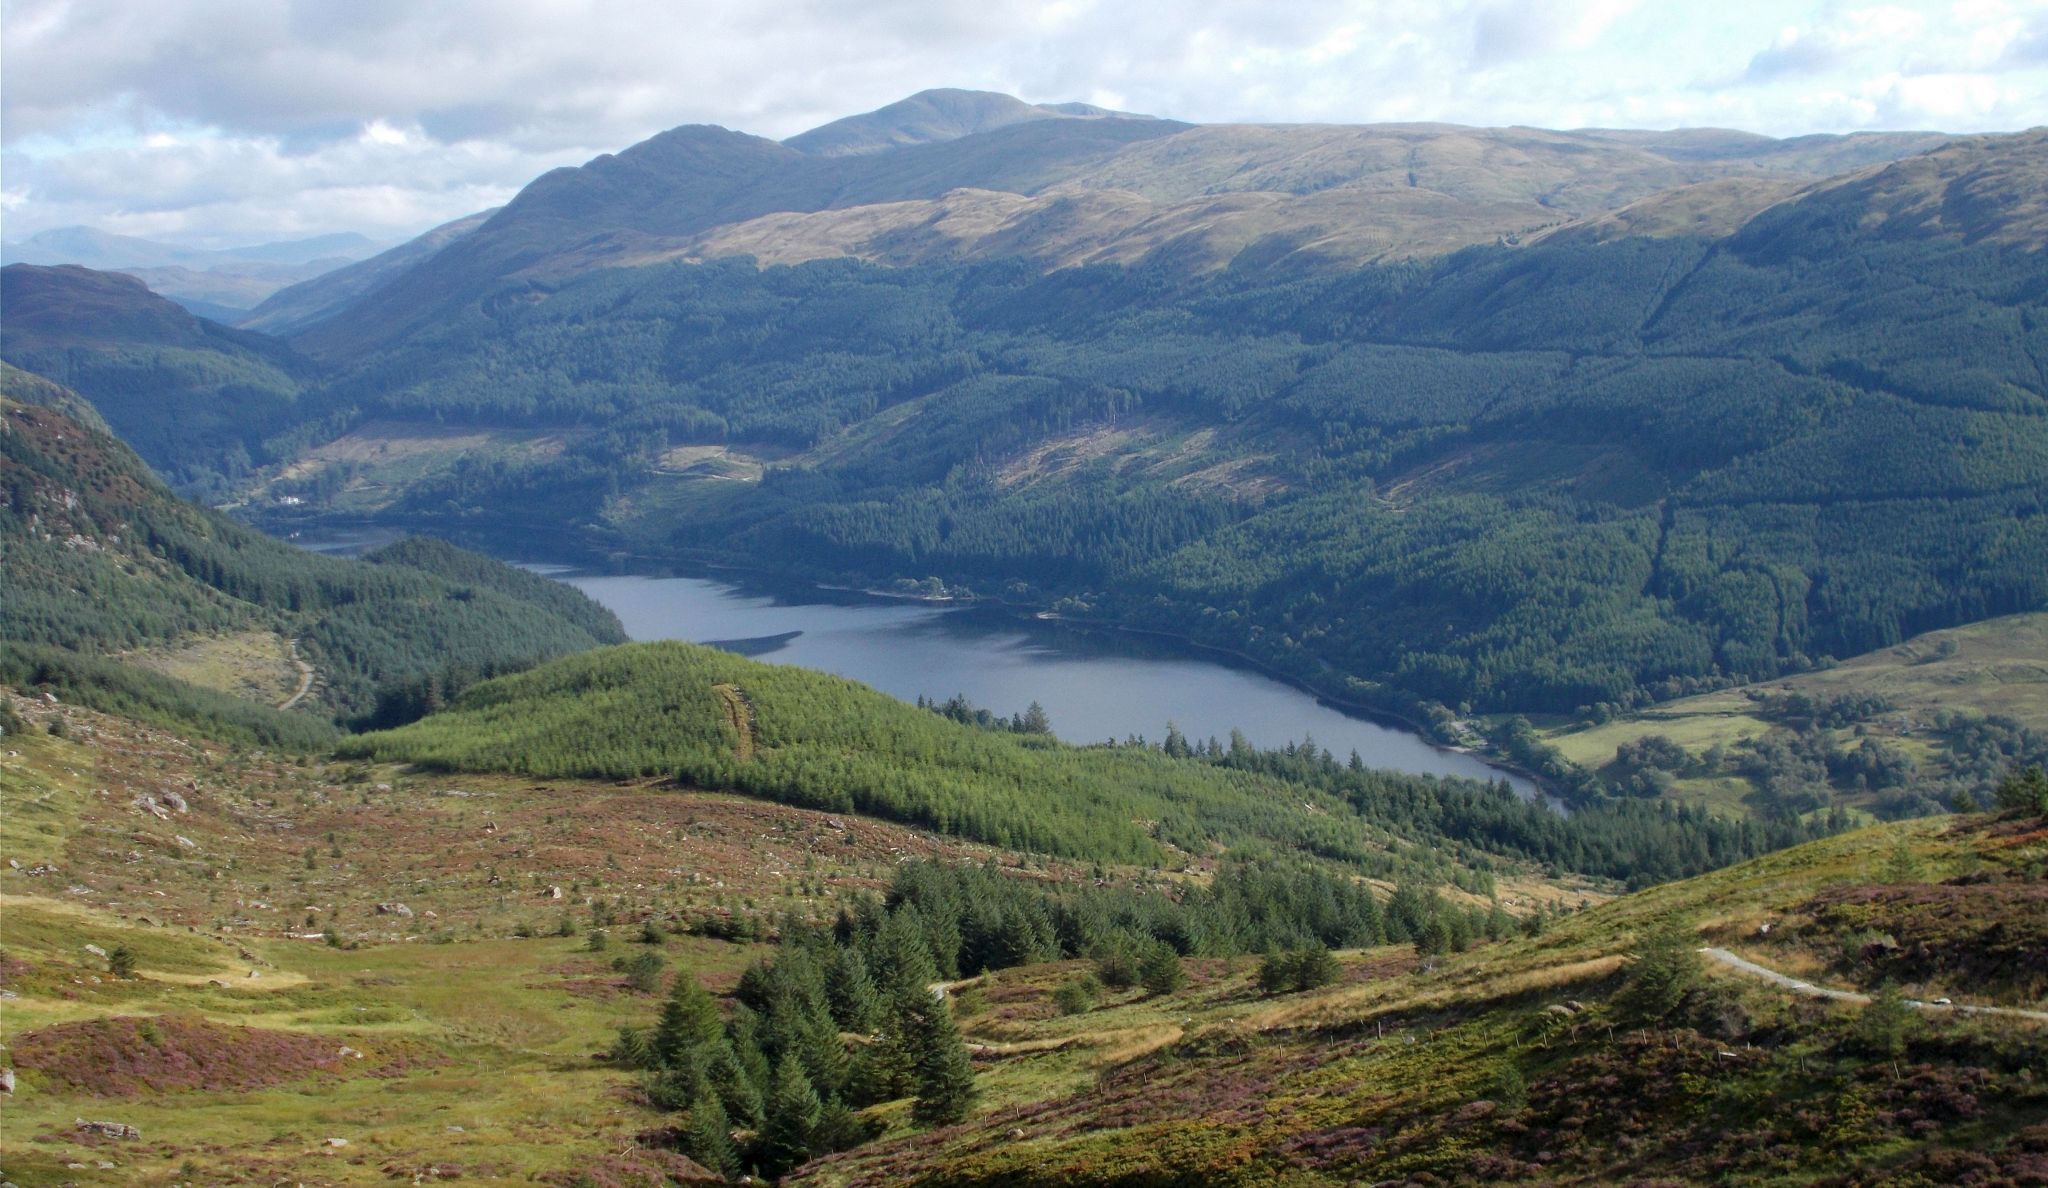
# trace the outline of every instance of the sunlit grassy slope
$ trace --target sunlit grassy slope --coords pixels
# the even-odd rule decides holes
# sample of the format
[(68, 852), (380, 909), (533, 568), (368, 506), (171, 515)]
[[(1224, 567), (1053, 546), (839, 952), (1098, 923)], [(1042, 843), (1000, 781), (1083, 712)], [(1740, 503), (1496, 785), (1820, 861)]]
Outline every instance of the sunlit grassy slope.
[[(1671, 739), (1696, 758), (1714, 746), (1728, 748), (1768, 733), (1773, 725), (1759, 711), (1758, 697), (1797, 692), (1816, 699), (1871, 695), (1885, 698), (1892, 706), (1864, 726), (1862, 734), (1898, 744), (1933, 773), (1949, 769), (1949, 746), (1937, 721), (1944, 714), (1999, 715), (2037, 732), (2048, 731), (2048, 614), (2020, 614), (1923, 634), (1892, 647), (1859, 655), (1830, 668), (1662, 703), (1595, 726), (1560, 726), (1544, 733), (1547, 741), (1573, 762), (1596, 771), (1615, 761), (1616, 748), (1655, 734)], [(1741, 814), (1749, 782), (1726, 775), (1678, 779), (1675, 796)], [(1846, 728), (1837, 732), (1846, 741), (1856, 732)]]
[[(762, 948), (681, 933), (711, 916), (745, 915), (766, 931), (786, 916), (825, 918), (850, 896), (881, 887), (904, 857), (988, 862), (1045, 887), (1091, 881), (1088, 866), (1034, 861), (870, 820), (632, 782), (593, 783), (286, 759), (186, 739), (73, 707), (14, 700), (32, 728), (0, 743), (0, 849), (0, 967), (0, 1047), (19, 1080), (6, 1117), (6, 1174), (15, 1183), (327, 1182), (559, 1180), (600, 1169), (624, 1184), (663, 1165), (659, 1134), (680, 1119), (644, 1104), (633, 1072), (593, 1059), (621, 1025), (648, 1026), (660, 999), (631, 987), (611, 959), (647, 951), (723, 994)], [(1426, 960), (1406, 944), (1341, 954), (1338, 984), (1301, 994), (1260, 996), (1251, 959), (1188, 959), (1190, 985), (1168, 996), (1108, 990), (1085, 1012), (1060, 1015), (1052, 991), (1087, 972), (1086, 961), (1027, 966), (953, 987), (951, 1001), (973, 1050), (982, 1103), (963, 1125), (917, 1131), (903, 1101), (871, 1108), (881, 1141), (800, 1170), (816, 1183), (1072, 1183), (1629, 1182), (1646, 1178), (1935, 1183), (2023, 1176), (2048, 1144), (2043, 1027), (2020, 1020), (1927, 1013), (1893, 1059), (1872, 1055), (1858, 1005), (1812, 1002), (1748, 978), (1707, 969), (1665, 1016), (1645, 1023), (1614, 1001), (1645, 938), (1666, 929), (1831, 986), (1869, 990), (1892, 978), (1916, 996), (2024, 1006), (2042, 998), (2048, 833), (2039, 822), (1975, 816), (1865, 829), (1550, 919), (1541, 933)], [(92, 1142), (73, 1128), (78, 1117), (138, 1126), (142, 1139)], [(133, 952), (140, 977), (120, 980), (89, 946)], [(635, 940), (647, 919), (670, 934), (654, 947)], [(602, 952), (586, 948), (601, 919), (612, 938)]]
[[(1058, 1015), (1051, 991), (1085, 972), (1075, 964), (1002, 973), (960, 996), (968, 1039), (981, 1043), (983, 1110), (961, 1127), (900, 1138), (814, 1163), (799, 1179), (815, 1184), (1255, 1184), (1657, 1182), (1992, 1183), (2033, 1173), (2048, 1148), (2048, 1091), (2036, 1073), (2048, 1051), (2048, 1023), (1937, 1010), (1909, 1011), (1896, 1059), (1886, 1059), (1862, 1005), (1818, 1001), (1708, 964), (1664, 1016), (1648, 1019), (1625, 1006), (1635, 953), (1654, 935), (1671, 932), (1682, 947), (1718, 945), (1838, 987), (1873, 989), (1891, 970), (1895, 955), (1864, 956), (1826, 906), (1853, 891), (1894, 906), (1944, 896), (1953, 956), (2017, 927), (2039, 945), (2048, 837), (2037, 822), (1912, 821), (1849, 834), (1585, 910), (1534, 936), (1422, 961), (1406, 945), (1344, 955), (1344, 980), (1325, 990), (1266, 998), (1256, 992), (1250, 962), (1195, 962), (1191, 987), (1166, 999), (1121, 991), (1082, 1015)], [(1908, 993), (2037, 1006), (2048, 975), (2037, 954), (2007, 951), (2000, 984), (1972, 980), (1961, 964), (1922, 966)], [(1902, 852), (1917, 868), (1899, 875)]]

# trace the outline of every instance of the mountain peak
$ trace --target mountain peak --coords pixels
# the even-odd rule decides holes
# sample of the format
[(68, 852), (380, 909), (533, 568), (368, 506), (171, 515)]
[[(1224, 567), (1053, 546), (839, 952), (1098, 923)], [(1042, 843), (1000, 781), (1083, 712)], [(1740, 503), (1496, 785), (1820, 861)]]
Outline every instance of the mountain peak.
[(840, 119), (784, 140), (783, 144), (812, 156), (833, 157), (875, 153), (906, 146), (951, 140), (1027, 121), (1054, 119), (1146, 118), (1082, 103), (1032, 104), (1003, 93), (940, 87), (923, 91), (873, 111)]

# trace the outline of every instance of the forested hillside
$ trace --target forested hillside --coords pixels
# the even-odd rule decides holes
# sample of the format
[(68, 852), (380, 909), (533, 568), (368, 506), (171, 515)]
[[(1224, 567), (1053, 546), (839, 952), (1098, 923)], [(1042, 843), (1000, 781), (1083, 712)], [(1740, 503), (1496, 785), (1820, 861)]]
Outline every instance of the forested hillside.
[(1391, 878), (1417, 873), (1444, 880), (1451, 860), (1486, 871), (1500, 858), (1641, 883), (1722, 864), (1841, 824), (1832, 818), (1751, 826), (1635, 800), (1591, 803), (1568, 816), (1517, 799), (1506, 786), (1368, 771), (1308, 746), (1276, 752), (1170, 737), (1162, 747), (1072, 747), (1046, 736), (965, 725), (886, 697), (852, 681), (679, 642), (594, 651), (476, 686), (443, 711), (399, 729), (349, 739), (342, 754), (439, 770), (614, 779), (670, 777), (692, 787), (731, 789), (794, 806), (888, 818), (1012, 849), (1106, 862), (1182, 865), (1231, 847), (1309, 854)]
[[(253, 449), (280, 462), (241, 489), (255, 515), (289, 526), (333, 506), (488, 542), (765, 565), (812, 578), (921, 581), (1235, 649), (1314, 687), (1442, 725), (1468, 712), (1600, 713), (1816, 666), (1944, 626), (2048, 606), (2048, 386), (2043, 380), (2045, 135), (1764, 140), (1725, 133), (1551, 133), (1443, 128), (1225, 129), (1066, 111), (1023, 118), (1002, 103), (947, 100), (859, 123), (860, 152), (817, 153), (717, 129), (681, 128), (578, 170), (562, 170), (294, 340), (320, 356), (319, 372)], [(1008, 249), (866, 253), (826, 236), (804, 241), (833, 258), (764, 268), (692, 238), (741, 228), (785, 246), (800, 232), (751, 222), (794, 212), (868, 220), (895, 202), (966, 201), (961, 191), (1086, 204), (1113, 189), (1165, 202), (1265, 193), (1348, 201), (1396, 184), (1473, 210), (1508, 202), (1554, 211), (1544, 235), (1463, 238), (1358, 212), (1330, 217), (1408, 248), (1312, 261), (1293, 238), (1223, 257), (1183, 239), (1101, 265), (1032, 254), (1080, 224), (1050, 214)], [(202, 477), (239, 471), (243, 446), (211, 444), (180, 463)]]
[[(514, 503), (522, 522), (610, 523), (622, 543), (869, 578), (925, 577), (1243, 649), (1303, 679), (1378, 703), (1576, 712), (1798, 670), (1940, 626), (2043, 605), (2048, 598), (2048, 405), (2036, 358), (2043, 299), (2039, 212), (2005, 175), (2042, 165), (2042, 136), (1970, 140), (1771, 209), (1728, 238), (1569, 239), (1278, 283), (1240, 271), (1197, 280), (1156, 268), (1036, 271), (1013, 264), (885, 269), (841, 260), (759, 271), (741, 262), (602, 271), (476, 319), (439, 326), (368, 362), (338, 389), (378, 416), (584, 428), (551, 460), (462, 464), (407, 487), (392, 513), (483, 532)], [(696, 442), (768, 465), (758, 484), (670, 465), (671, 449)]]
[(309, 362), (280, 341), (209, 322), (151, 291), (134, 277), (71, 266), (47, 267), (17, 264), (0, 268), (0, 354), (9, 363), (84, 394), (119, 435), (171, 481), (187, 487), (220, 489), (259, 461), (273, 460), (263, 441), (312, 415), (298, 400), (315, 373)]
[[(380, 699), (420, 682), (457, 683), (624, 638), (614, 617), (570, 590), (481, 557), (430, 542), (406, 542), (369, 563), (314, 556), (174, 497), (117, 439), (69, 419), (44, 385), (9, 369), (0, 409), (0, 638), (9, 650), (8, 682), (128, 690), (123, 696), (161, 703), (178, 683), (123, 675), (120, 666), (83, 658), (139, 656), (170, 646), (205, 648), (252, 637), (290, 640), (311, 669), (299, 690), (331, 714), (368, 714)], [(24, 389), (37, 405), (11, 398)]]

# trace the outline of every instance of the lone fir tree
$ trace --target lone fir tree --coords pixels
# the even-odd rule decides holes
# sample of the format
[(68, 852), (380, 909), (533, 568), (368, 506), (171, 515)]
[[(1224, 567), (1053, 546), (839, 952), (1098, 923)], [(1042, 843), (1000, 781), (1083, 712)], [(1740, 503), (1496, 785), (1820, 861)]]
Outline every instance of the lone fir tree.
[(912, 1011), (906, 1023), (915, 1054), (916, 1097), (911, 1110), (913, 1121), (926, 1126), (948, 1125), (965, 1119), (976, 1096), (974, 1076), (966, 1047), (945, 1001), (929, 997)]

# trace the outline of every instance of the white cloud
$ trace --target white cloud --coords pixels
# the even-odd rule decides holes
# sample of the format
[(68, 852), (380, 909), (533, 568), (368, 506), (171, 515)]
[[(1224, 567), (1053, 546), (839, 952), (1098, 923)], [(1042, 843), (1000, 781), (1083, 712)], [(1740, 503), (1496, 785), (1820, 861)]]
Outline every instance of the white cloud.
[(1778, 134), (1850, 130), (1896, 120), (1963, 131), (2048, 122), (2048, 0), (1904, 0), (1893, 4), (1808, 0), (1189, 0), (1141, 9), (1109, 0), (758, 0), (743, 5), (696, 0), (173, 0), (0, 0), (0, 134), (5, 134), (9, 237), (74, 221), (216, 240), (346, 229), (396, 236), (498, 201), (547, 168), (615, 150), (676, 123), (711, 122), (778, 137), (933, 86), (975, 86), (1039, 100), (1078, 99), (1199, 121), (1428, 119), (1493, 124), (1666, 126), (1714, 122)]

